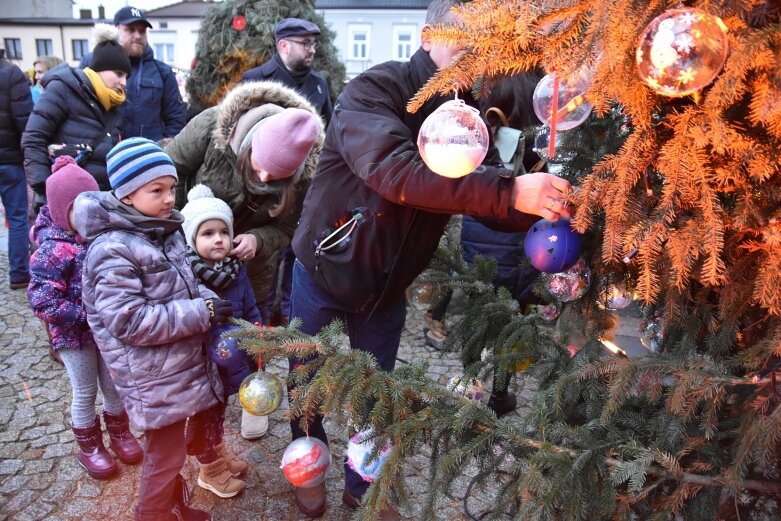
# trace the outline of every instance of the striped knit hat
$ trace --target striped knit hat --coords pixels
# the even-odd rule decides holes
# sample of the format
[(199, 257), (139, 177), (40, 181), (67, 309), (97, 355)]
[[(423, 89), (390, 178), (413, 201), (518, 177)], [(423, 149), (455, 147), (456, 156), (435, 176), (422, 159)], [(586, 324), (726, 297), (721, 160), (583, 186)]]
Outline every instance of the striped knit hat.
[(164, 176), (171, 176), (178, 180), (176, 169), (172, 160), (157, 144), (147, 138), (133, 137), (119, 142), (107, 155), (107, 168), (110, 184), (117, 198), (122, 199), (147, 183)]

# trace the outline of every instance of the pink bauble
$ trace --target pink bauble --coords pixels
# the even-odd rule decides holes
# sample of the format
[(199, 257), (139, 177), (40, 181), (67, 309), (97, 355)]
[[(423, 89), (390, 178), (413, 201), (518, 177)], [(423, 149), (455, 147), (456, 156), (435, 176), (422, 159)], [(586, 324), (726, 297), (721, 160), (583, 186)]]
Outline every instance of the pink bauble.
[(324, 481), (331, 463), (331, 454), (326, 444), (317, 438), (311, 437), (307, 438), (299, 438), (290, 443), (284, 452), (281, 461), (281, 468), (284, 475), (291, 485), (301, 488), (311, 488), (320, 484)]

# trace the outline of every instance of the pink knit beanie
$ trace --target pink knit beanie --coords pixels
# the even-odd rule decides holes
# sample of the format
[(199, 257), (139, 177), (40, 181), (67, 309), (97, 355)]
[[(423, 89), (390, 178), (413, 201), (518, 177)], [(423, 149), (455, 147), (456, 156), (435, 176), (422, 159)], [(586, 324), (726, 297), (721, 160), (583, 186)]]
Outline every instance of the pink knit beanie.
[(295, 108), (288, 108), (270, 117), (254, 132), (251, 142), (252, 149), (251, 156), (255, 164), (269, 173), (269, 180), (285, 179), (292, 176), (303, 164), (318, 137), (320, 130), (320, 126), (317, 116), (306, 110)]
[(52, 219), (54, 223), (65, 230), (73, 231), (68, 221), (68, 214), (77, 196), (83, 192), (92, 191), (99, 191), (99, 187), (93, 176), (80, 167), (71, 156), (61, 156), (56, 159), (52, 169), (53, 174), (46, 180), (46, 192), (47, 202)]

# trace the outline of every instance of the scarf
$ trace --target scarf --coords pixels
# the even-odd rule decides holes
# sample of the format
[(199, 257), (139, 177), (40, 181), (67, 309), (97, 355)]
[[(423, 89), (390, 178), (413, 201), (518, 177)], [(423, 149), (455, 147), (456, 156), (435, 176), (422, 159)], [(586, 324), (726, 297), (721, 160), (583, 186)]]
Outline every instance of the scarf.
[(204, 262), (201, 258), (192, 248), (188, 247), (188, 259), (190, 263), (194, 274), (206, 285), (211, 289), (216, 291), (224, 289), (237, 279), (239, 273), (242, 265), (238, 259), (228, 256), (221, 262), (216, 263), (213, 267)]
[(292, 70), (287, 67), (282, 60), (278, 53), (274, 55), (274, 59), (278, 62), (281, 67), (288, 72), (298, 87), (301, 87), (310, 73), (311, 69), (307, 68), (302, 70)]
[(98, 73), (88, 67), (83, 69), (84, 72), (92, 84), (99, 102), (107, 112), (113, 108), (125, 102), (125, 93), (119, 93), (107, 87)]

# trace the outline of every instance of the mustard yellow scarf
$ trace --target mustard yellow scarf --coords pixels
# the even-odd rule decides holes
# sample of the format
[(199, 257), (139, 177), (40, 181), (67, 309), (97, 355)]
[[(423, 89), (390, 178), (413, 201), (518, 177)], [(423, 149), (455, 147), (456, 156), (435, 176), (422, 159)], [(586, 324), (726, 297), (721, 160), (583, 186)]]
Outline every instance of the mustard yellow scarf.
[(123, 103), (126, 100), (124, 92), (120, 94), (106, 86), (103, 80), (97, 72), (87, 67), (87, 68), (82, 69), (92, 84), (100, 103), (106, 111), (107, 111)]

